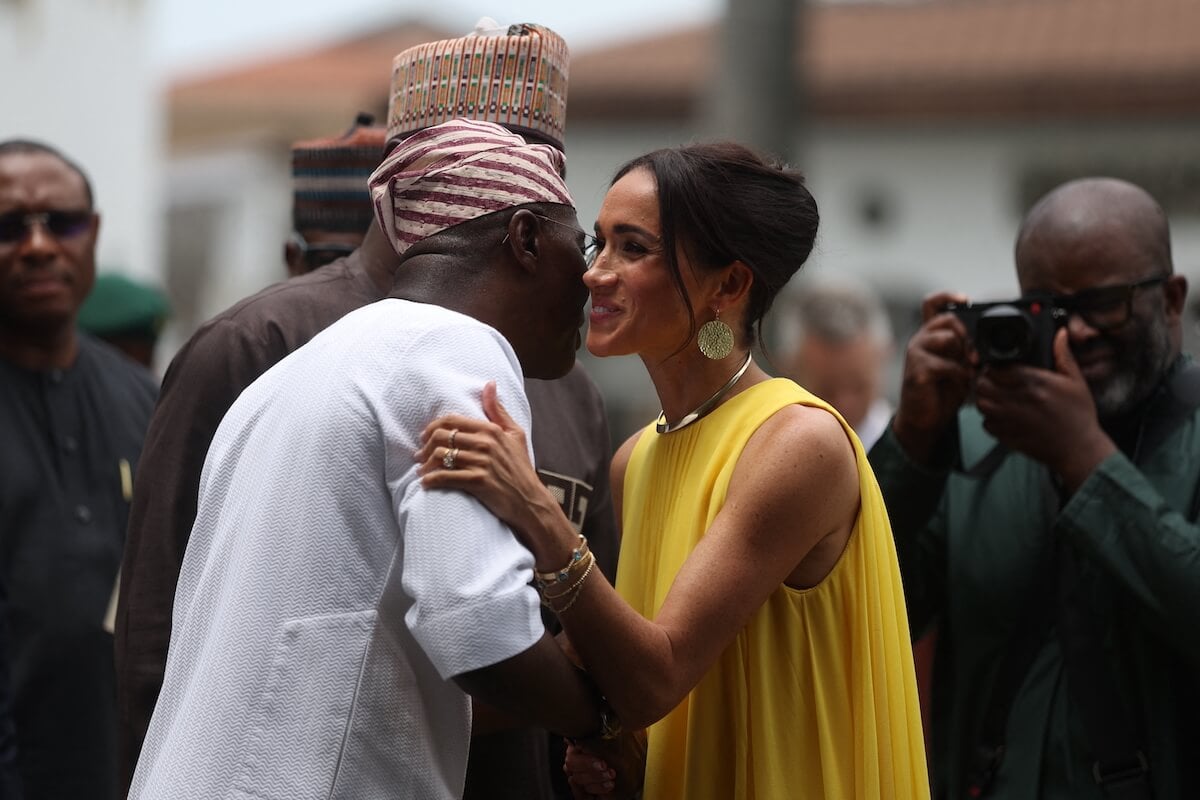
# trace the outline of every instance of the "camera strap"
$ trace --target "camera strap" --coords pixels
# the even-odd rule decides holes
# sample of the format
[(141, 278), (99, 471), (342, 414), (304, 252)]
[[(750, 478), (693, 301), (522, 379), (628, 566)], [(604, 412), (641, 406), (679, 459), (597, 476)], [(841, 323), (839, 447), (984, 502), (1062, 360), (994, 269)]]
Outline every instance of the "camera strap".
[(969, 466), (963, 463), (960, 452), (957, 471), (968, 477), (979, 479), (990, 477), (1001, 465), (1011, 452), (1006, 446), (997, 442), (984, 456)]
[[(1111, 658), (1104, 652), (1102, 622), (1110, 618), (1087, 600), (1077, 556), (1065, 546), (1057, 546), (1040, 561), (1039, 571), (1025, 596), (1017, 627), (999, 667), (967, 773), (967, 797), (984, 797), (1004, 758), (1007, 721), (1016, 695), (1048, 635), (1054, 620), (1062, 649), (1069, 693), (1084, 726), (1093, 758), (1092, 777), (1108, 797), (1117, 800), (1148, 800), (1152, 797), (1149, 762), (1139, 744), (1140, 734), (1118, 689)], [(1129, 458), (1138, 465), (1200, 408), (1200, 365), (1182, 357), (1174, 366), (1153, 399), (1145, 405), (1146, 415)], [(998, 443), (969, 467), (958, 467), (965, 475), (978, 478), (992, 475), (1010, 451)], [(1200, 486), (1196, 487), (1186, 517), (1193, 522), (1200, 511)], [(1045, 613), (1048, 605), (1056, 609), (1054, 614)]]

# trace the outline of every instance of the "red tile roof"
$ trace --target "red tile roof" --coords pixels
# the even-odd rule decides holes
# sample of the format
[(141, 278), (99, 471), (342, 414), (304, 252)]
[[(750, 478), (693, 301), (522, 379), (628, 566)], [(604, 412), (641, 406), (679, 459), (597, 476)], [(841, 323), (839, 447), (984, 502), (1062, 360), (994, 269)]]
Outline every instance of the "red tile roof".
[[(821, 4), (810, 1), (802, 26), (805, 47), (797, 49), (796, 62), (814, 114), (845, 118), (947, 118), (1153, 114), (1195, 117), (1200, 110), (1200, 0), (923, 0)], [(234, 132), (292, 139), (339, 130), (359, 108), (383, 115), (392, 55), (412, 45), (452, 35), (418, 23), (406, 23), (297, 56), (177, 84), (170, 89), (172, 143), (178, 147)], [(569, 119), (681, 118), (698, 109), (715, 68), (716, 27), (710, 24), (576, 54), (572, 59)]]
[[(1195, 115), (1200, 109), (1200, 2), (1185, 0), (919, 0), (907, 2), (810, 3), (802, 25), (804, 46), (797, 51), (796, 70), (803, 75), (814, 113), (828, 116), (888, 117), (1125, 113), (1136, 111)], [(702, 99), (715, 66), (716, 29), (706, 26), (581, 54), (572, 61), (571, 117), (630, 115), (671, 116), (693, 110)]]
[(380, 123), (384, 123), (393, 57), (411, 46), (456, 35), (417, 22), (404, 22), (297, 55), (182, 81), (169, 88), (170, 139), (176, 149), (221, 138), (263, 137), (286, 142), (304, 138), (332, 135), (346, 128), (358, 110), (374, 113)]
[(968, 114), (1177, 112), (1196, 113), (1200, 108), (1200, 3), (1189, 0), (942, 0), (901, 5), (830, 7), (813, 19), (811, 65), (816, 90), (813, 100), (828, 113), (913, 113)]

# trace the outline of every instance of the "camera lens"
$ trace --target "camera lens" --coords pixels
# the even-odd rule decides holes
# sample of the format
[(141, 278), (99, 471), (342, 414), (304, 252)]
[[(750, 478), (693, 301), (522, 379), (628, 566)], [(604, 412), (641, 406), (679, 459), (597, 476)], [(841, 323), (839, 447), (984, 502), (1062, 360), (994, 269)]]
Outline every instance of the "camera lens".
[(975, 341), (976, 347), (984, 361), (995, 362), (1009, 362), (1026, 360), (1032, 346), (1034, 330), (1032, 321), (1024, 310), (1010, 305), (1001, 305), (987, 310), (978, 320)]

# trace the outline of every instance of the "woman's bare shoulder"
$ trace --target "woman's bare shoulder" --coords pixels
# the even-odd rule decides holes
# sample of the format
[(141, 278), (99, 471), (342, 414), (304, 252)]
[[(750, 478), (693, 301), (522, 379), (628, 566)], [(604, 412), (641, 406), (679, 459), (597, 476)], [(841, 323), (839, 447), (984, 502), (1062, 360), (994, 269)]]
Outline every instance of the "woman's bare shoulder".
[(836, 416), (824, 408), (794, 403), (781, 408), (764, 421), (747, 443), (747, 448), (767, 445), (778, 448), (784, 447), (802, 452), (808, 452), (817, 457), (829, 457), (842, 456), (854, 461), (854, 451), (848, 433)]
[(730, 493), (747, 501), (751, 507), (769, 508), (782, 515), (801, 514), (817, 523), (818, 527), (837, 524), (858, 507), (859, 483), (855, 452), (847, 431), (833, 414), (819, 407), (794, 404), (783, 407), (766, 420), (750, 438), (739, 459), (731, 481)]

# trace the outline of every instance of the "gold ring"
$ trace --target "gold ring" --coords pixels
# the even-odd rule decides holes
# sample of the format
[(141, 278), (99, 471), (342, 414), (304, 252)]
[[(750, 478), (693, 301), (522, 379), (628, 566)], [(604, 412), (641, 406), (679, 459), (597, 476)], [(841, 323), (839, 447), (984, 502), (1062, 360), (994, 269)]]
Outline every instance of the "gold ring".
[(455, 460), (458, 453), (458, 448), (448, 448), (442, 459), (442, 464), (445, 469), (452, 470), (455, 468)]
[(459, 430), (455, 428), (456, 429), (451, 429), (449, 436), (448, 445), (449, 448), (455, 448), (455, 438)]

